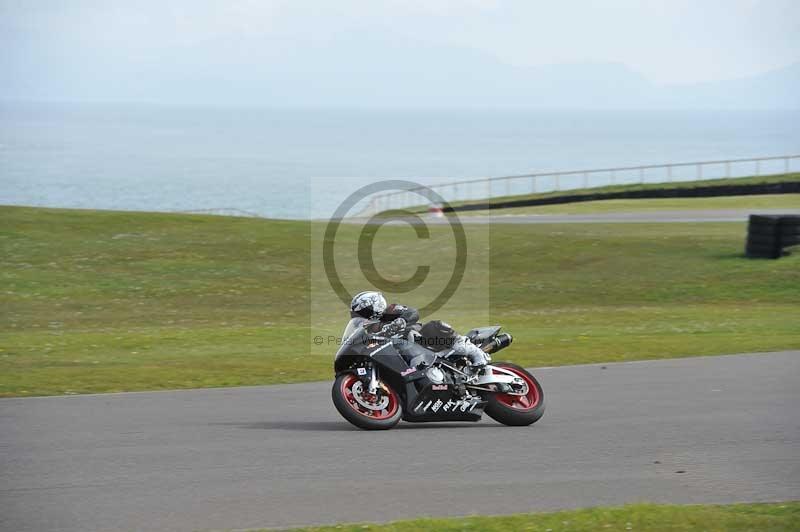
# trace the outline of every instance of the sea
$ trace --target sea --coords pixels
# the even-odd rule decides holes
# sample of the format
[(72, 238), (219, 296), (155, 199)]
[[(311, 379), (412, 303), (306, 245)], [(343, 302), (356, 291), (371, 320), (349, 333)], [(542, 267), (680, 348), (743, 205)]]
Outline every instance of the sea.
[[(274, 109), (105, 104), (0, 103), (0, 204), (145, 211), (236, 213), (287, 219), (325, 218), (335, 211), (350, 194), (364, 185), (390, 179), (401, 179), (427, 185), (462, 179), (611, 167), (800, 154), (800, 111), (667, 111)], [(799, 172), (800, 159), (792, 163)]]

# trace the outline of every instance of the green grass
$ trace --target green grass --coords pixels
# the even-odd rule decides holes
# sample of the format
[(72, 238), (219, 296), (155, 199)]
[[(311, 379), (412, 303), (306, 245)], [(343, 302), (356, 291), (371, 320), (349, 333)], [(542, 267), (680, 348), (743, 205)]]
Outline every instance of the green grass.
[[(731, 185), (771, 184), (776, 183), (800, 181), (800, 173), (770, 175), (688, 181), (678, 181), (659, 183), (625, 184), (538, 193), (495, 196), (489, 199), (488, 203), (493, 204), (517, 200), (553, 198), (577, 195), (665, 189), (692, 189), (697, 187)], [(487, 203), (487, 199), (481, 199), (449, 202), (451, 206), (458, 206)], [(405, 210), (413, 212), (427, 212), (428, 204), (409, 207)], [(494, 209), (499, 213), (505, 213), (514, 208)], [(643, 201), (642, 199), (629, 200), (635, 202)], [(553, 206), (562, 208), (565, 204)], [(572, 212), (570, 211), (551, 211), (555, 212)], [(749, 208), (751, 205), (744, 205)], [(760, 205), (752, 205), (756, 207)]]
[[(0, 207), (0, 396), (18, 396), (279, 383), (330, 378), (334, 346), (312, 344), (312, 336), (338, 334), (346, 321), (346, 308), (332, 296), (311, 249), (323, 227), (317, 224), (210, 216)], [(515, 335), (515, 343), (501, 357), (526, 365), (554, 365), (800, 348), (800, 253), (776, 261), (743, 259), (745, 223), (707, 223), (703, 224), (468, 225), (470, 270), (453, 300), (433, 317), (448, 319), (461, 330), (495, 321)], [(431, 226), (431, 241), (420, 241), (407, 226), (382, 227), (376, 237), (377, 267), (385, 276), (402, 280), (419, 264), (432, 263), (431, 257), (453, 255), (448, 227)], [(344, 252), (336, 261), (348, 287), (365, 287), (353, 253)], [(429, 301), (429, 290), (420, 289), (395, 298), (419, 307)], [(359, 228), (343, 225), (339, 241), (355, 242)], [(449, 276), (449, 267), (434, 268), (431, 277), (436, 283)]]
[[(323, 365), (309, 367), (298, 358), (308, 349), (308, 224), (210, 216), (17, 208), (1, 208), (0, 215), (1, 274), (3, 282), (0, 333), (0, 395), (31, 395), (254, 384), (289, 380), (284, 373), (292, 366), (292, 381), (322, 377)], [(291, 351), (278, 351), (277, 346), (292, 345)]]
[(490, 214), (497, 216), (528, 214), (586, 214), (620, 212), (640, 212), (674, 210), (715, 209), (800, 209), (800, 194), (774, 194), (768, 195), (728, 196), (700, 198), (621, 199), (534, 206), (516, 207), (497, 210), (483, 210), (459, 212), (459, 216), (485, 215)]
[(620, 507), (596, 508), (546, 513), (521, 514), (505, 516), (479, 516), (443, 519), (421, 519), (398, 521), (385, 524), (356, 524), (303, 528), (294, 530), (308, 532), (353, 532), (367, 530), (386, 532), (431, 531), (484, 531), (488, 532), (525, 531), (553, 532), (618, 530), (645, 531), (695, 532), (716, 531), (794, 531), (800, 529), (800, 503), (796, 502), (784, 503), (713, 505), (672, 505), (638, 504)]

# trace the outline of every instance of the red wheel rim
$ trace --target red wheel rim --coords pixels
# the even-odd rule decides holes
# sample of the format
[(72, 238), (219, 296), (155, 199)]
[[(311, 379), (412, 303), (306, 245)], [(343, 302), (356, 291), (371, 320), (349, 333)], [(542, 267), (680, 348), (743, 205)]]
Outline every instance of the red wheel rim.
[[(495, 396), (498, 401), (503, 404), (514, 409), (526, 411), (534, 409), (540, 403), (540, 395), (538, 389), (533, 380), (527, 373), (508, 366), (499, 366), (505, 370), (513, 373), (520, 378), (524, 380), (527, 386), (528, 390), (525, 395), (517, 395), (498, 393)], [(500, 371), (496, 373), (502, 374)]]
[(382, 397), (388, 398), (388, 402), (382, 409), (374, 409), (368, 408), (357, 401), (353, 390), (353, 386), (361, 381), (355, 376), (351, 374), (342, 380), (341, 389), (342, 394), (351, 408), (360, 414), (371, 419), (380, 420), (388, 419), (395, 415), (399, 406), (399, 401), (396, 394), (390, 389), (388, 393), (385, 389), (381, 388), (378, 395), (362, 394), (362, 400), (378, 406)]

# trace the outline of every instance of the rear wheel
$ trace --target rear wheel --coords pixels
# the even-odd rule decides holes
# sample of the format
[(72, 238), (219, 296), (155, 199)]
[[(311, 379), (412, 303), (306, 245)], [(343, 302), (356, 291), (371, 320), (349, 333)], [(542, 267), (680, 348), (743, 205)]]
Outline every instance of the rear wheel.
[(490, 417), (503, 424), (513, 426), (525, 426), (533, 424), (543, 416), (545, 407), (543, 390), (537, 380), (525, 369), (514, 364), (503, 362), (491, 364), (513, 373), (525, 382), (519, 393), (495, 393), (489, 399), (485, 411)]
[(337, 410), (347, 421), (360, 428), (368, 430), (385, 430), (394, 427), (402, 417), (402, 409), (399, 396), (387, 385), (382, 383), (375, 394), (370, 394), (365, 384), (355, 374), (348, 373), (337, 376), (332, 388), (332, 400)]

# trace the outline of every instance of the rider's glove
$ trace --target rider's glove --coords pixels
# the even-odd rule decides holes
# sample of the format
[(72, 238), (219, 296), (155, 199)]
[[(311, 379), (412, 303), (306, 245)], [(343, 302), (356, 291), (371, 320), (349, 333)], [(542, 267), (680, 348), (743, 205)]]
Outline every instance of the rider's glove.
[(391, 322), (383, 327), (382, 330), (384, 333), (392, 335), (397, 333), (405, 329), (407, 324), (406, 320), (402, 318), (397, 318)]

